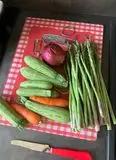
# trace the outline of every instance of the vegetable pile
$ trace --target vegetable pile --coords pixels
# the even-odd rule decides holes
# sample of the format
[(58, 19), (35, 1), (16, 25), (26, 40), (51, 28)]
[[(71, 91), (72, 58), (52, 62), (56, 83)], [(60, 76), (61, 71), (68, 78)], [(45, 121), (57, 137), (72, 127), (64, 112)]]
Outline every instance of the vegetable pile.
[[(94, 43), (87, 39), (85, 42), (78, 43), (77, 41), (71, 41), (68, 45), (68, 52), (64, 52), (64, 50), (58, 45), (54, 47), (54, 43), (50, 43), (47, 47), (51, 47), (46, 50), (43, 54), (44, 56), (43, 61), (37, 58), (30, 56), (25, 56), (24, 61), (27, 66), (20, 69), (21, 74), (26, 80), (20, 83), (20, 85), (16, 92), (16, 93), (20, 98), (20, 104), (14, 103), (9, 104), (0, 97), (0, 114), (3, 116), (16, 127), (21, 128), (25, 126), (28, 122), (34, 125), (39, 124), (42, 120), (42, 116), (57, 122), (64, 123), (70, 123), (71, 129), (74, 131), (80, 131), (81, 129), (90, 127), (96, 129), (96, 131), (99, 131), (101, 125), (106, 125), (108, 130), (112, 130), (112, 123), (116, 125), (116, 118), (112, 107), (102, 75), (101, 68), (101, 64), (97, 52), (97, 47)], [(50, 65), (55, 65), (57, 66), (64, 63), (65, 70), (62, 67), (62, 70), (66, 71), (66, 79), (58, 72), (50, 67)], [(48, 50), (52, 52), (52, 61), (55, 55), (57, 54), (55, 58), (55, 63), (45, 57), (48, 55)], [(68, 99), (61, 97), (61, 92), (65, 89), (68, 93)], [(57, 59), (58, 53), (56, 52), (60, 51), (61, 59)], [(49, 50), (52, 48), (52, 51)]]
[(101, 70), (100, 61), (97, 55), (96, 48), (96, 47), (94, 43), (88, 40), (85, 42), (80, 44), (77, 42), (73, 42), (71, 46), (70, 45), (69, 53), (67, 59), (67, 71), (69, 83), (69, 107), (70, 113), (71, 127), (74, 131), (78, 131), (84, 128), (90, 127), (94, 128), (98, 131), (100, 127), (101, 123), (102, 120), (105, 126), (106, 125), (108, 130), (111, 130), (111, 119), (114, 125), (115, 123), (116, 125), (116, 118), (113, 111), (108, 95), (102, 75)]
[(25, 67), (21, 68), (20, 72), (27, 80), (23, 82), (20, 84), (20, 88), (16, 91), (17, 95), (21, 96), (21, 102), (30, 110), (40, 115), (55, 121), (66, 123), (70, 121), (69, 118), (69, 111), (66, 109), (63, 108), (68, 106), (68, 100), (64, 99), (59, 97), (59, 93), (54, 89), (55, 86), (66, 87), (68, 86), (68, 83), (63, 76), (51, 68), (46, 64), (40, 60), (31, 56), (25, 56), (24, 60), (28, 67)]

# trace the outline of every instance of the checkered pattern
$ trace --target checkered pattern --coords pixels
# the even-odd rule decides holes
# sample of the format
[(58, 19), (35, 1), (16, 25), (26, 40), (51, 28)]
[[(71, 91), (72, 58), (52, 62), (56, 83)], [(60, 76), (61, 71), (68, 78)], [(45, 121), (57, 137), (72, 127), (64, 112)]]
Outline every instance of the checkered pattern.
[[(27, 17), (27, 18), (24, 25), (20, 38), (12, 63), (11, 67), (8, 74), (8, 77), (5, 84), (3, 92), (3, 97), (9, 101), (10, 101), (13, 95), (13, 89), (15, 85), (16, 81), (16, 79), (19, 75), (19, 69), (21, 68), (23, 60), (23, 57), (25, 53), (25, 49), (27, 46), (29, 38), (29, 34), (32, 28), (35, 27), (49, 27), (54, 28), (59, 30), (63, 30), (64, 26), (69, 26), (76, 29), (74, 30), (77, 32), (86, 32), (91, 34), (94, 36), (94, 40), (98, 45), (100, 58), (101, 56), (102, 51), (103, 35), (103, 25), (84, 23), (67, 21), (55, 20), (51, 19), (37, 18)], [(48, 120), (47, 122), (42, 124), (38, 126), (32, 126), (26, 129), (36, 130), (35, 131), (43, 132), (60, 135), (64, 136), (77, 138), (81, 139), (92, 140), (96, 140), (97, 136), (97, 132), (95, 130), (91, 129), (85, 129), (81, 131), (76, 133), (71, 131), (70, 128), (71, 127), (67, 124), (62, 124), (51, 121)], [(0, 117), (0, 124), (10, 126), (10, 125), (4, 118)]]

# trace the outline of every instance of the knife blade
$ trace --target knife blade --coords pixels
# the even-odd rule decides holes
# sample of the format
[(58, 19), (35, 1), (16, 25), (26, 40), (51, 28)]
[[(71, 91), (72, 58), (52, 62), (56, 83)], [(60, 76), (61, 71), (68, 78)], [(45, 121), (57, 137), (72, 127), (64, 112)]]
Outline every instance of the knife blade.
[(46, 144), (42, 144), (31, 142), (19, 140), (12, 140), (11, 143), (13, 145), (19, 146), (25, 148), (35, 151), (38, 151), (43, 152), (50, 149), (50, 146)]

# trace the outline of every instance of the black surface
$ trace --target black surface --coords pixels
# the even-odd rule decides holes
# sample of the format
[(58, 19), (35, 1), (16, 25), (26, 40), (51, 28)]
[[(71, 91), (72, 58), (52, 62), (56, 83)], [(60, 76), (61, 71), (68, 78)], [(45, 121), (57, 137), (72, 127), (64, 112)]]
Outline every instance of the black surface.
[[(43, 143), (47, 143), (54, 146), (58, 147), (62, 147), (78, 149), (87, 149), (92, 153), (95, 160), (115, 160), (114, 150), (116, 149), (114, 147), (115, 143), (115, 135), (114, 130), (109, 132), (108, 132), (102, 128), (102, 129), (98, 135), (98, 138), (96, 142), (87, 142), (87, 141), (70, 138), (66, 138), (64, 137), (41, 133), (30, 131), (25, 131), (19, 132), (15, 129), (7, 127), (0, 127), (0, 159), (5, 160), (14, 160), (23, 159), (21, 160), (32, 159), (34, 160), (39, 159), (47, 159), (45, 160), (53, 159), (53, 157), (48, 157), (45, 153), (45, 155), (41, 154), (31, 151), (32, 152), (22, 149), (23, 148), (18, 149), (17, 147), (12, 147), (10, 144), (10, 140), (13, 139), (21, 139), (38, 142)], [(25, 20), (26, 15), (27, 16), (32, 16), (61, 19), (86, 22), (97, 23), (104, 24), (105, 28), (104, 33), (104, 45), (103, 54), (102, 65), (104, 77), (106, 83), (108, 88), (109, 93), (110, 93), (113, 104), (114, 106), (115, 102), (114, 80), (115, 66), (115, 59), (113, 59), (114, 54), (116, 49), (114, 44), (112, 44), (112, 35), (114, 36), (111, 31), (110, 33), (111, 26), (111, 22), (116, 20), (109, 17), (92, 16), (86, 15), (64, 15), (56, 13), (56, 14), (52, 12), (46, 13), (48, 12), (36, 12), (38, 13), (30, 12), (21, 12), (17, 18), (17, 21), (8, 45), (7, 50), (5, 53), (4, 59), (3, 59), (0, 70), (0, 84), (1, 90), (2, 90), (4, 82), (7, 76), (8, 70), (11, 64), (12, 58), (15, 51), (16, 45), (18, 41), (21, 30)], [(4, 146), (1, 144), (5, 144)]]
[[(109, 35), (110, 41), (110, 50), (109, 54), (110, 53), (109, 57), (110, 61), (110, 98), (112, 102), (115, 112), (116, 114), (116, 99), (115, 95), (116, 91), (116, 75), (115, 77), (116, 71), (116, 61), (115, 63), (116, 57), (116, 46), (115, 48), (116, 44), (115, 46), (116, 38), (116, 22), (111, 22), (109, 26), (111, 32), (110, 33), (110, 37)], [(115, 154), (115, 158), (116, 160), (116, 126), (114, 132), (109, 134), (107, 140), (109, 147), (110, 145), (109, 149), (109, 153), (114, 152)], [(110, 160), (111, 159), (113, 158), (111, 154), (109, 155), (107, 155), (107, 157), (110, 156)], [(115, 140), (113, 140), (113, 137), (115, 137)], [(115, 146), (115, 147), (112, 148), (112, 146)]]
[(61, 12), (70, 13), (74, 13), (79, 14), (81, 13), (95, 15), (99, 15), (112, 16), (116, 17), (116, 1), (114, 0), (33, 0), (30, 2), (27, 0), (2, 0), (4, 1), (6, 5), (10, 6), (14, 6), (23, 9), (34, 10), (39, 11), (37, 10), (46, 11), (53, 11), (61, 13)]
[[(94, 160), (105, 160), (106, 158), (105, 151), (105, 147), (99, 147), (102, 146), (106, 146), (106, 140), (102, 136), (102, 131), (98, 138), (97, 142), (89, 142), (81, 140), (71, 138), (67, 138), (60, 136), (56, 136), (48, 134), (31, 131), (27, 131), (25, 130), (21, 132), (20, 132), (17, 130), (10, 127), (0, 127), (0, 136), (3, 138), (0, 138), (0, 154), (0, 159), (3, 160), (20, 160), (18, 159), (25, 160), (36, 160), (38, 157), (38, 160), (59, 160), (63, 160), (63, 158), (56, 158), (56, 159), (46, 154), (41, 154), (38, 152), (30, 151), (26, 149), (18, 147), (15, 147), (10, 145), (10, 141), (13, 139), (18, 139), (36, 142), (41, 143), (47, 143), (55, 147), (62, 147), (76, 149), (85, 149), (90, 150), (94, 158)], [(105, 134), (104, 137), (106, 137), (107, 136), (105, 132)], [(3, 145), (1, 145), (1, 144), (5, 144)]]
[(0, 17), (0, 62), (2, 59), (4, 54), (2, 53), (4, 53), (6, 48), (7, 48), (7, 43), (9, 39), (13, 29), (13, 27), (16, 21), (17, 15), (18, 17), (19, 10), (15, 8), (4, 8), (2, 13)]

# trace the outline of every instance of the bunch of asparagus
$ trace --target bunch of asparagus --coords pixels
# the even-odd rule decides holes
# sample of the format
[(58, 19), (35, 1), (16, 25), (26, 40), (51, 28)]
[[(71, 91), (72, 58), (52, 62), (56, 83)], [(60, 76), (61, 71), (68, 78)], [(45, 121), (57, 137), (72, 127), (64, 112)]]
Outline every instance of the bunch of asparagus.
[(82, 43), (79, 43), (76, 41), (71, 44), (67, 58), (67, 72), (69, 83), (69, 107), (70, 113), (71, 127), (74, 131), (78, 131), (84, 128), (90, 127), (94, 128), (98, 131), (100, 128), (101, 122), (103, 122), (103, 124), (107, 126), (107, 130), (111, 130), (112, 126), (111, 123), (116, 124), (116, 118), (112, 108), (111, 104), (106, 88), (101, 71), (101, 65), (100, 60), (98, 57), (97, 51), (95, 43), (92, 42), (88, 40)]

